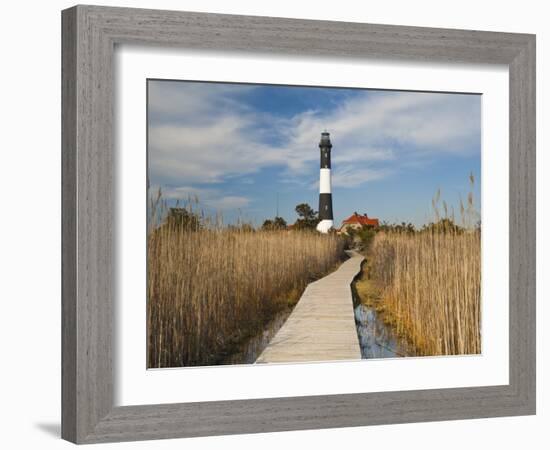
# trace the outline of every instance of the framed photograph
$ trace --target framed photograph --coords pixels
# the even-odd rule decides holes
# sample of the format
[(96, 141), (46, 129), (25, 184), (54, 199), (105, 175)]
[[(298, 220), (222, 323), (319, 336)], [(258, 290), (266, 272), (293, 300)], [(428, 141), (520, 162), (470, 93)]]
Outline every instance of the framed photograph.
[(62, 436), (76, 444), (535, 414), (535, 39), (534, 35), (89, 6), (76, 6), (62, 12), (62, 159), (63, 163)]

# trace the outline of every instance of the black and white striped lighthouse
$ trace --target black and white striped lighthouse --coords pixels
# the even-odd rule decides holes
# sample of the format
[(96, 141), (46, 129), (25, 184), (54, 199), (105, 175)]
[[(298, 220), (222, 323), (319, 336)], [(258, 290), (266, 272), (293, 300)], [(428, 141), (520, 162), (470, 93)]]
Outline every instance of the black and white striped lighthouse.
[(320, 222), (317, 226), (317, 231), (323, 233), (327, 233), (333, 226), (332, 194), (331, 193), (331, 150), (332, 146), (329, 133), (325, 131), (321, 135), (321, 140), (319, 144), (320, 152), (320, 176), (319, 215)]

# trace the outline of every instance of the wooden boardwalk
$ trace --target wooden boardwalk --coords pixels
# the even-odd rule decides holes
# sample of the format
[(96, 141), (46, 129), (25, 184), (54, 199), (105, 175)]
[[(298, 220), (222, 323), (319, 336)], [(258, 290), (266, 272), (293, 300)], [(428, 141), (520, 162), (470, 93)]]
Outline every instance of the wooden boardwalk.
[(350, 259), (346, 260), (336, 271), (319, 280), (308, 285), (292, 313), (273, 339), (257, 359), (256, 363), (269, 363), (292, 362), (347, 360), (362, 359), (355, 323), (351, 284), (355, 275), (359, 272), (363, 257), (356, 252), (348, 251)]

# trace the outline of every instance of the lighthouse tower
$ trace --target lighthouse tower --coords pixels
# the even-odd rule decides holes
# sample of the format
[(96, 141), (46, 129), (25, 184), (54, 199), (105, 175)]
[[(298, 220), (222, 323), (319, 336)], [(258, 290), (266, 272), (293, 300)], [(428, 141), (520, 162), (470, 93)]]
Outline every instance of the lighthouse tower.
[(317, 226), (317, 231), (326, 234), (333, 225), (332, 195), (331, 192), (331, 150), (332, 146), (329, 133), (325, 131), (321, 135), (321, 140), (319, 144), (320, 152), (320, 176), (319, 215), (320, 222)]

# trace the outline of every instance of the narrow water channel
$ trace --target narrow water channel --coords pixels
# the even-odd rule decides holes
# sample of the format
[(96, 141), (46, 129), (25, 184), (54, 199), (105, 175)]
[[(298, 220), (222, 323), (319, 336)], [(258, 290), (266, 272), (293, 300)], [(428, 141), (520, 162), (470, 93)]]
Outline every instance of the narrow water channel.
[[(399, 336), (393, 329), (385, 323), (379, 313), (373, 308), (356, 301), (354, 312), (362, 359), (391, 358), (409, 356), (413, 356), (414, 352), (406, 340)], [(224, 359), (220, 364), (253, 364), (286, 321), (293, 309), (289, 309), (281, 312), (272, 319), (262, 332), (245, 340), (236, 351)]]
[[(366, 260), (363, 260), (360, 271), (355, 278), (351, 285), (354, 309), (354, 314), (362, 359), (393, 358), (409, 356), (414, 356), (415, 352), (414, 348), (406, 338), (398, 333), (394, 326), (384, 319), (384, 315), (375, 306), (378, 295), (368, 279), (363, 279), (366, 275), (364, 271)], [(359, 282), (361, 285), (358, 292)], [(358, 293), (362, 292), (363, 297)]]
[(372, 307), (367, 306), (361, 303), (356, 303), (354, 310), (356, 325), (361, 351), (362, 359), (385, 358), (391, 358), (407, 356), (411, 356), (412, 353), (407, 342), (397, 334), (394, 329), (385, 323), (379, 313)]
[[(393, 327), (385, 322), (383, 316), (374, 307), (363, 304), (352, 284), (355, 321), (362, 359), (391, 358), (402, 357), (415, 355), (414, 349), (405, 338), (399, 335)], [(253, 364), (275, 336), (292, 312), (292, 307), (278, 313), (265, 327), (262, 332), (243, 341), (236, 350), (219, 362), (224, 365), (237, 364)]]

